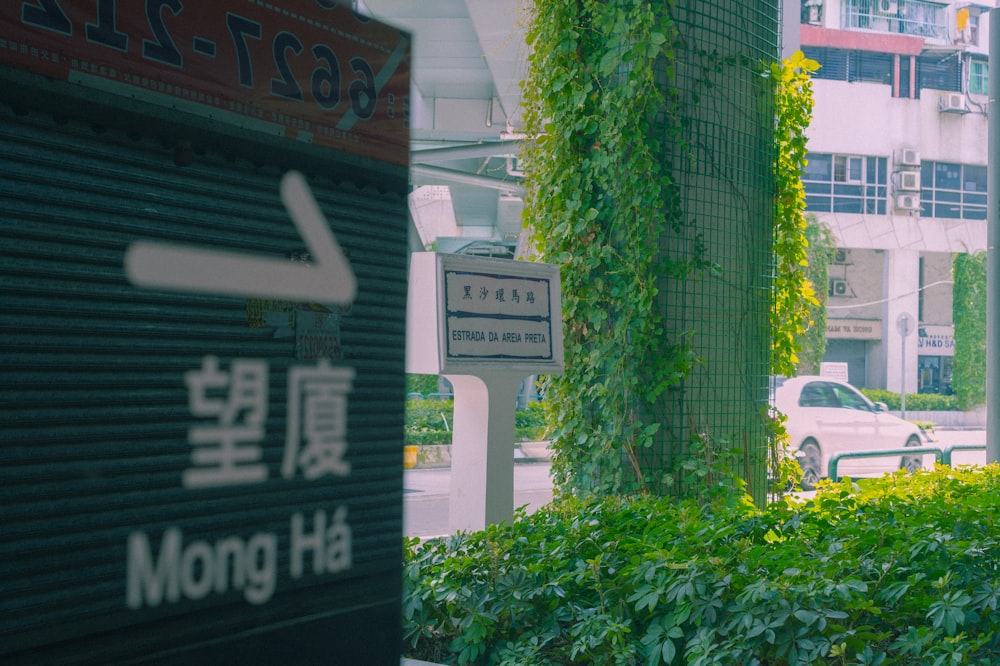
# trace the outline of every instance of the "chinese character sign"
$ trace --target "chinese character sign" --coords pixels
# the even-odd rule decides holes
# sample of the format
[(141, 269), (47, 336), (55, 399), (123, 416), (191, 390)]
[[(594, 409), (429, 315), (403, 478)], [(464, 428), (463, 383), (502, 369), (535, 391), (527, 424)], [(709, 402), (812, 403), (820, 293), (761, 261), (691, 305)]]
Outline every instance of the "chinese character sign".
[(559, 267), (551, 264), (444, 253), (424, 252), (411, 254), (407, 322), (407, 349), (406, 360), (408, 371), (420, 374), (474, 374), (497, 371), (528, 374), (561, 372), (564, 368)]
[[(295, 513), (289, 518), (287, 563), (280, 562), (277, 533), (262, 530), (250, 535), (228, 535), (213, 543), (200, 539), (186, 539), (181, 527), (172, 526), (153, 539), (145, 531), (133, 531), (127, 540), (126, 606), (132, 610), (206, 598), (210, 595), (240, 591), (247, 602), (258, 606), (271, 600), (283, 569), (293, 581), (307, 575), (330, 575), (352, 568), (352, 533), (345, 505), (334, 508)], [(270, 378), (268, 362), (257, 359), (236, 359), (227, 363), (210, 354), (183, 376), (188, 393), (188, 410), (196, 423), (189, 428), (190, 462), (180, 477), (180, 485), (192, 491), (239, 485), (260, 486), (272, 476), (264, 460), (263, 442), (266, 435)], [(325, 476), (346, 477), (352, 472), (348, 454), (348, 401), (355, 375), (354, 368), (333, 366), (324, 358), (315, 366), (294, 366), (288, 371), (287, 394), (288, 411), (281, 477), (311, 482)]]
[(485, 274), (468, 271), (445, 271), (446, 325), (446, 341), (447, 357), (453, 359), (544, 360), (553, 360), (553, 337), (549, 279), (510, 275)]
[(344, 457), (347, 451), (347, 400), (354, 374), (352, 368), (332, 368), (326, 360), (321, 360), (317, 368), (294, 367), (289, 371), (289, 414), (282, 475), (290, 479), (300, 472), (308, 481), (324, 475), (347, 476), (352, 469)]
[(467, 271), (450, 271), (445, 271), (446, 295), (447, 312), (492, 317), (533, 318), (548, 318), (552, 315), (549, 299), (549, 280), (544, 278), (483, 274)]
[(263, 438), (268, 405), (267, 363), (255, 360), (240, 360), (233, 362), (229, 370), (221, 370), (216, 356), (206, 356), (200, 369), (188, 371), (184, 378), (189, 394), (189, 408), (193, 417), (209, 421), (189, 428), (189, 442), (192, 446), (191, 467), (183, 473), (183, 486), (190, 488), (197, 488), (266, 481), (268, 473), (261, 461), (262, 453), (260, 443)]

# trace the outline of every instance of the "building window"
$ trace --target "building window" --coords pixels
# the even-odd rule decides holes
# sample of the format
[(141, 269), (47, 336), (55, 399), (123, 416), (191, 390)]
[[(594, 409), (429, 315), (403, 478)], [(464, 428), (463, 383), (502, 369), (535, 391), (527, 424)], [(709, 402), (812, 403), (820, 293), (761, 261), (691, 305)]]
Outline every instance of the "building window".
[(842, 24), (845, 29), (861, 30), (885, 33), (895, 33), (915, 35), (927, 38), (948, 39), (948, 32), (945, 20), (944, 6), (938, 3), (915, 0), (844, 0), (842, 7)]
[(975, 94), (988, 95), (988, 61), (983, 59), (971, 59), (969, 63), (969, 92)]
[(825, 212), (871, 214), (885, 214), (887, 195), (887, 159), (883, 157), (810, 153), (803, 177), (807, 210), (811, 212)]
[(910, 77), (912, 57), (908, 56), (899, 56), (899, 89), (898, 96), (905, 99), (911, 97), (911, 82)]
[(868, 82), (892, 85), (893, 65), (893, 56), (888, 53), (818, 47), (803, 47), (803, 55), (820, 63), (820, 67), (812, 76), (817, 79), (853, 82)]
[(801, 7), (800, 22), (803, 24), (822, 25), (822, 15), (823, 7), (822, 0), (802, 0)]
[(962, 92), (962, 73), (960, 53), (956, 52), (946, 55), (936, 54), (924, 55), (917, 57), (917, 80), (918, 90), (927, 89), (955, 92)]
[(918, 393), (932, 393), (948, 395), (955, 394), (952, 388), (953, 356), (928, 356), (920, 355), (918, 359)]
[(965, 165), (941, 162), (924, 161), (921, 165), (921, 203), (925, 216), (932, 217), (958, 219), (985, 220), (987, 213), (987, 167), (981, 166)]
[(837, 183), (858, 183), (862, 182), (862, 158), (858, 156), (853, 156), (833, 155), (833, 180)]

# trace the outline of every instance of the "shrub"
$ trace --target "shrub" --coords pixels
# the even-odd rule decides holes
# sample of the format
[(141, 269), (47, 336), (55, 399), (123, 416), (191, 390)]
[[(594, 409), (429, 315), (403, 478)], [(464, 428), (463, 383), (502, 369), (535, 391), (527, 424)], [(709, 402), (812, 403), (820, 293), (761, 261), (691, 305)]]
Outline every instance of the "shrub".
[[(452, 400), (410, 400), (405, 403), (405, 443), (411, 445), (434, 444), (450, 444), (452, 439), (451, 431), (454, 418), (454, 404)], [(529, 403), (527, 408), (515, 411), (515, 441), (536, 441), (543, 438), (547, 429), (543, 403)]]
[(419, 430), (439, 430), (446, 431), (451, 429), (453, 418), (453, 401), (447, 400), (410, 400), (405, 403), (406, 426), (408, 430), (412, 428)]
[(434, 393), (439, 391), (439, 376), (435, 375), (413, 374), (406, 374), (406, 389), (407, 393), (419, 393), (424, 396)]
[(544, 439), (548, 429), (545, 410), (545, 403), (537, 402), (528, 403), (527, 408), (517, 410), (515, 414), (515, 437), (517, 441), (538, 441)]
[(406, 541), (404, 576), (404, 648), (409, 656), (452, 664), (793, 664), (1000, 664), (1000, 544), (996, 525), (1000, 499), (1000, 466), (989, 467), (889, 475), (859, 488), (848, 481), (827, 485), (810, 501), (788, 499), (759, 511), (748, 503), (706, 505), (645, 497), (584, 502), (566, 500), (528, 516), (519, 511), (513, 523), (425, 542)]
[[(955, 396), (926, 393), (906, 394), (906, 406), (908, 411), (952, 411), (959, 410), (959, 406)], [(872, 401), (885, 403), (890, 410), (897, 411), (901, 409), (901, 394), (882, 389), (861, 389), (862, 393)]]

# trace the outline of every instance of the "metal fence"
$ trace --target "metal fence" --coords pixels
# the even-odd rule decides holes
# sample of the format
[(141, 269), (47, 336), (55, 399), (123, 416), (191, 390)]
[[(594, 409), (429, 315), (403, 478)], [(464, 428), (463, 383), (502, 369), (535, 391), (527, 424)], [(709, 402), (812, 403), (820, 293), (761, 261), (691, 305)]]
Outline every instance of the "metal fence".
[(864, 451), (857, 451), (843, 452), (832, 455), (828, 462), (828, 478), (836, 483), (840, 478), (838, 472), (840, 461), (847, 459), (866, 459), (897, 456), (901, 455), (910, 456), (929, 454), (934, 454), (937, 463), (950, 466), (952, 462), (952, 454), (957, 451), (985, 451), (985, 445), (971, 444), (956, 444), (944, 447), (926, 446)]

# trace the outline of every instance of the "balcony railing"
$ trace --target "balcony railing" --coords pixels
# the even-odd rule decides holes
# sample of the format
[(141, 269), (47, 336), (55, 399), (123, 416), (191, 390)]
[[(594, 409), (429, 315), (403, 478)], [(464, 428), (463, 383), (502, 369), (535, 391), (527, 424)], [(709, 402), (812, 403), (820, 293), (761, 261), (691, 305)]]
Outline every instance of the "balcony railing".
[(917, 0), (845, 0), (842, 6), (842, 25), (844, 29), (920, 36), (926, 38), (945, 41), (949, 38), (944, 7), (939, 4)]

